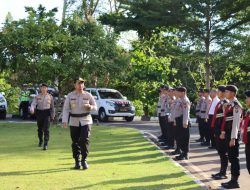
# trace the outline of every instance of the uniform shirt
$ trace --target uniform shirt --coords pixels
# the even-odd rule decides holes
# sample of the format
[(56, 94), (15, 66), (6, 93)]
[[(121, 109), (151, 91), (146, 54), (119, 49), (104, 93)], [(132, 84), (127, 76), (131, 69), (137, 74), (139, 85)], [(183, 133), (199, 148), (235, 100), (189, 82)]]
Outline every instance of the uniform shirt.
[(197, 101), (196, 108), (195, 107), (196, 112), (196, 116), (199, 117), (200, 113), (200, 111), (201, 103), (203, 98), (201, 95)]
[(51, 95), (47, 93), (46, 95), (39, 94), (34, 98), (32, 102), (31, 107), (32, 113), (36, 107), (37, 110), (46, 110), (50, 109), (51, 111), (51, 115), (54, 119), (55, 115), (54, 100), (52, 96), (53, 95)]
[[(191, 104), (187, 96), (185, 96), (181, 98), (178, 98), (175, 104), (172, 116), (172, 119), (175, 119), (179, 117), (183, 116), (183, 125), (188, 125), (188, 123), (190, 119), (190, 108)], [(175, 124), (175, 121), (174, 122)]]
[(245, 118), (243, 124), (243, 140), (244, 144), (246, 144), (250, 143), (250, 137), (249, 139), (250, 135), (250, 110), (249, 108), (245, 116)]
[[(235, 98), (227, 104), (226, 105), (224, 113), (223, 123), (221, 129), (221, 131), (225, 131), (226, 123), (226, 122), (231, 121), (232, 121), (232, 124), (231, 129), (232, 127), (231, 134), (231, 139), (237, 139), (238, 137), (239, 130), (241, 121), (241, 117), (243, 110), (243, 108), (237, 99), (238, 98)], [(228, 113), (230, 112), (230, 114), (232, 110), (233, 113), (232, 114), (233, 115), (228, 117), (227, 114)]]
[(161, 110), (161, 97), (159, 97), (157, 104), (157, 110), (156, 108), (157, 116), (161, 115), (160, 114)]
[(174, 111), (174, 109), (176, 102), (176, 97), (174, 96), (172, 97), (170, 97), (169, 105), (170, 109), (169, 120), (169, 122), (174, 122), (173, 116), (172, 115)]
[[(93, 97), (90, 93), (84, 91), (83, 93), (77, 93), (75, 90), (67, 95), (67, 97), (64, 103), (63, 109), (63, 113), (62, 122), (64, 123), (68, 123), (68, 119), (70, 115), (69, 124), (71, 126), (73, 126), (78, 127), (80, 123), (81, 125), (81, 126), (93, 124), (93, 122), (92, 118), (90, 114), (88, 116), (80, 117), (71, 117), (70, 114), (79, 114), (88, 113), (93, 110), (97, 110), (96, 102), (95, 101)], [(91, 107), (90, 111), (86, 110), (84, 106), (85, 104), (89, 104), (92, 106)]]
[(160, 115), (161, 116), (166, 116), (166, 109), (167, 99), (167, 95), (163, 94), (160, 96), (160, 105), (161, 109), (160, 107), (160, 113), (159, 111)]
[(214, 115), (216, 105), (220, 102), (220, 100), (217, 95), (212, 101), (212, 103), (210, 107), (208, 115), (209, 114), (210, 115)]
[(200, 110), (200, 116), (202, 119), (206, 119), (210, 118), (208, 116), (209, 109), (211, 105), (212, 101), (211, 97), (209, 95), (206, 99), (205, 96), (202, 100)]
[(165, 115), (169, 116), (171, 113), (171, 106), (172, 98), (169, 96), (167, 96), (165, 103)]

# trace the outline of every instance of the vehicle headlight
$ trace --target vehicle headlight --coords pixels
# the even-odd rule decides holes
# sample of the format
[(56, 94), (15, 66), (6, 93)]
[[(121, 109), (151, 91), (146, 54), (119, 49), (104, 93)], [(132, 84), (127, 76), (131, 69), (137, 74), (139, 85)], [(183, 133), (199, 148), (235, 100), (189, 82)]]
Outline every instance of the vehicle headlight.
[(0, 98), (0, 103), (1, 103), (5, 102), (4, 98)]
[(107, 101), (106, 104), (110, 106), (111, 107), (115, 107), (115, 104), (112, 102)]

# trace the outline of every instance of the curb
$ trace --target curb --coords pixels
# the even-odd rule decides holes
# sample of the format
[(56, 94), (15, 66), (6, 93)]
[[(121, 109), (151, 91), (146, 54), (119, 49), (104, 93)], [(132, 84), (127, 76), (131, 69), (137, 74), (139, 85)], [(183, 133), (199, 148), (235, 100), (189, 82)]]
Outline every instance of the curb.
[[(150, 133), (146, 132), (141, 132), (141, 133), (145, 139), (146, 139), (152, 144), (157, 147), (163, 155), (168, 157), (171, 162), (177, 166), (182, 167), (185, 173), (192, 178), (194, 182), (198, 184), (199, 186), (205, 190), (211, 190), (209, 189), (220, 190), (224, 190), (224, 188), (220, 186), (220, 184), (216, 182), (209, 179), (211, 177), (207, 175), (204, 172), (187, 160), (181, 161), (180, 162), (180, 163), (176, 161), (166, 152), (156, 143), (157, 141), (157, 137), (154, 135)], [(181, 163), (185, 164), (186, 165), (196, 172), (199, 173), (200, 177), (201, 175), (208, 184), (209, 182), (209, 185), (207, 185), (195, 176), (189, 171)]]

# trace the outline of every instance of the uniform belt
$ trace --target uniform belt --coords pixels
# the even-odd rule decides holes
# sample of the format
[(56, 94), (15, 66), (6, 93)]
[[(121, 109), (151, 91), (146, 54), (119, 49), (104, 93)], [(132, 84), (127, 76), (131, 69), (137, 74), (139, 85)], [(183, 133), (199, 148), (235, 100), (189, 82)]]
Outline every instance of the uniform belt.
[(226, 117), (226, 121), (232, 121), (233, 120), (233, 116), (229, 116), (231, 117)]
[(198, 112), (200, 112), (200, 110), (196, 110), (196, 114)]
[(49, 109), (40, 110), (42, 109), (36, 109), (36, 111), (41, 111), (45, 112), (46, 110), (46, 112), (51, 110)]
[(216, 118), (224, 117), (224, 114), (222, 113), (218, 114), (217, 113)]
[(89, 115), (90, 115), (90, 113), (86, 113), (78, 114), (74, 114), (70, 113), (70, 116), (73, 117), (85, 117)]
[(201, 113), (206, 113), (206, 111), (201, 111)]

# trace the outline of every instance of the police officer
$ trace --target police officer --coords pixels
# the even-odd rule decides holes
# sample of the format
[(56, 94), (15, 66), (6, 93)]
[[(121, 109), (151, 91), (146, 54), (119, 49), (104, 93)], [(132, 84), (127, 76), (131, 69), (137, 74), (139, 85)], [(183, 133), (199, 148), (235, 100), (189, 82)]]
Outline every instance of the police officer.
[(30, 92), (31, 91), (27, 90), (27, 86), (25, 83), (23, 86), (23, 89), (21, 93), (20, 102), (20, 108), (22, 111), (22, 119), (24, 120), (28, 118), (29, 107), (30, 99)]
[(220, 138), (226, 140), (226, 145), (228, 149), (228, 155), (229, 161), (231, 164), (231, 179), (230, 181), (226, 183), (222, 183), (222, 186), (227, 189), (238, 188), (239, 188), (238, 178), (239, 178), (240, 173), (239, 152), (239, 131), (241, 119), (241, 117), (243, 109), (241, 105), (237, 99), (236, 96), (238, 90), (236, 86), (232, 85), (228, 85), (226, 88), (226, 97), (229, 101), (229, 102), (225, 108), (224, 116), (222, 125)]
[[(82, 164), (82, 169), (88, 169), (88, 165), (86, 161), (89, 153), (89, 140), (90, 136), (91, 126), (93, 122), (90, 112), (97, 109), (96, 103), (92, 95), (84, 90), (85, 88), (85, 82), (82, 78), (78, 78), (74, 80), (75, 86), (75, 90), (68, 94), (64, 104), (63, 111), (63, 116), (62, 120), (64, 128), (67, 128), (68, 124), (70, 125), (70, 131), (72, 142), (72, 149), (73, 157), (75, 160), (75, 165), (74, 169), (80, 169)], [(82, 158), (80, 159), (80, 154)]]
[(212, 121), (211, 126), (213, 129), (215, 137), (215, 142), (216, 148), (220, 157), (220, 170), (218, 173), (214, 174), (212, 174), (212, 178), (216, 180), (228, 179), (227, 178), (226, 173), (228, 165), (228, 151), (226, 141), (225, 139), (220, 139), (221, 129), (222, 124), (224, 116), (224, 107), (227, 105), (228, 101), (225, 97), (225, 91), (226, 87), (225, 85), (221, 85), (219, 86), (218, 87), (218, 97), (220, 100), (218, 104), (216, 105)]
[(246, 104), (249, 108), (245, 116), (244, 120), (243, 131), (244, 129), (243, 134), (243, 141), (245, 145), (245, 150), (246, 158), (247, 168), (250, 175), (250, 90), (249, 90), (245, 92), (246, 98)]
[(166, 110), (168, 98), (168, 87), (165, 85), (161, 87), (160, 102), (160, 111), (158, 117), (159, 115), (159, 122), (162, 134), (162, 138), (161, 136), (160, 141), (162, 141), (166, 146), (167, 144), (167, 119)]
[(200, 138), (195, 141), (197, 142), (204, 142), (204, 132), (203, 134), (200, 118), (200, 112), (201, 104), (204, 98), (203, 93), (204, 93), (204, 89), (199, 89), (199, 97), (197, 101), (195, 110), (196, 114), (196, 117), (198, 125), (199, 130)]
[(171, 86), (170, 88), (169, 86), (168, 95), (167, 109), (166, 114), (167, 112), (167, 122), (168, 134), (167, 132), (168, 145), (167, 149), (174, 149), (175, 133), (175, 127), (173, 125), (173, 118), (172, 120), (171, 115), (173, 112), (175, 100), (176, 99), (174, 94), (174, 90)]
[[(38, 130), (38, 134), (39, 142), (38, 146), (41, 147), (43, 143), (43, 151), (48, 149), (49, 133), (50, 122), (51, 118), (53, 120), (55, 116), (54, 102), (53, 98), (48, 92), (48, 85), (44, 83), (43, 82), (40, 86), (40, 89), (41, 93), (34, 98), (32, 103), (31, 106), (31, 112), (33, 115), (35, 111), (36, 114)], [(44, 145), (43, 142), (43, 140), (44, 141)]]
[(190, 111), (190, 106), (191, 104), (187, 96), (187, 91), (185, 87), (180, 87), (176, 89), (179, 100), (176, 104), (174, 114), (176, 129), (178, 131), (178, 135), (177, 140), (179, 144), (181, 150), (181, 154), (178, 156), (176, 156), (176, 160), (186, 160), (188, 159), (189, 145), (190, 134), (189, 130), (190, 124), (190, 115), (189, 117)]
[(203, 133), (205, 137), (206, 141), (201, 143), (202, 146), (209, 146), (210, 144), (210, 132), (208, 123), (209, 115), (208, 116), (209, 111), (212, 101), (211, 97), (210, 96), (210, 90), (208, 89), (204, 89), (204, 98), (201, 103), (200, 112), (200, 121), (201, 127), (203, 131)]

